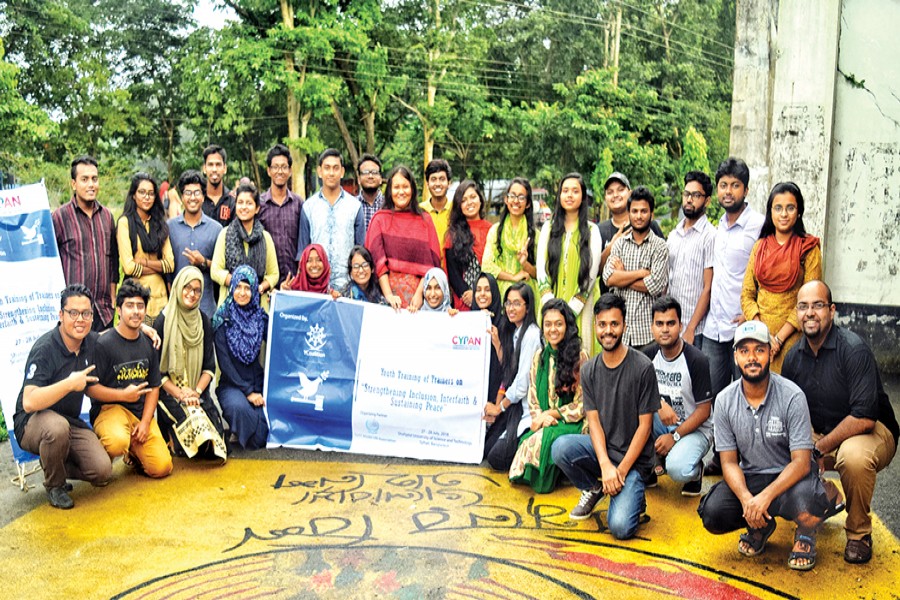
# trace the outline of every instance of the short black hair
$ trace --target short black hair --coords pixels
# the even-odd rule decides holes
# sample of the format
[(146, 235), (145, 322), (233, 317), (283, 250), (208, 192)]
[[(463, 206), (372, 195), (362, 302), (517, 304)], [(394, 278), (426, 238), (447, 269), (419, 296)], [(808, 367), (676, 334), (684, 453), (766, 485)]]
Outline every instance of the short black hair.
[(624, 299), (610, 292), (607, 292), (600, 296), (593, 306), (593, 313), (596, 317), (602, 311), (613, 309), (620, 309), (624, 321), (626, 314), (626, 305)]
[(682, 309), (680, 304), (677, 299), (670, 295), (664, 295), (655, 300), (652, 305), (651, 315), (653, 316), (657, 313), (667, 312), (673, 308), (675, 311), (679, 322), (681, 322), (682, 316)]
[(711, 180), (708, 175), (701, 171), (690, 171), (684, 175), (684, 182), (685, 186), (690, 182), (695, 181), (699, 183), (703, 189), (704, 195), (708, 197), (712, 195), (712, 190), (713, 188)]
[(319, 155), (317, 163), (318, 166), (321, 166), (326, 158), (331, 157), (337, 157), (340, 161), (341, 167), (345, 167), (342, 154), (337, 149), (331, 148), (327, 148)]
[(750, 170), (744, 161), (738, 158), (730, 157), (719, 165), (715, 175), (715, 179), (717, 186), (720, 179), (724, 176), (731, 176), (742, 182), (745, 187), (749, 187)]
[(245, 183), (237, 186), (237, 187), (234, 191), (234, 195), (235, 201), (243, 193), (250, 193), (253, 197), (254, 202), (258, 207), (260, 204), (260, 200), (259, 193), (256, 187), (253, 183)]
[(384, 201), (383, 208), (389, 210), (394, 210), (394, 205), (391, 180), (399, 174), (410, 183), (411, 193), (411, 197), (409, 207), (409, 211), (417, 215), (422, 213), (417, 200), (417, 185), (414, 177), (409, 168), (403, 165), (398, 165), (389, 172), (386, 178), (386, 186), (384, 194)]
[(227, 163), (227, 157), (226, 152), (223, 147), (215, 144), (211, 144), (204, 149), (202, 153), (202, 157), (205, 164), (208, 157), (213, 154), (218, 154), (221, 156), (223, 163)]
[(184, 190), (187, 185), (198, 184), (204, 189), (206, 189), (207, 181), (204, 175), (199, 171), (191, 169), (183, 172), (177, 182), (178, 193), (183, 195)]
[(282, 144), (276, 144), (267, 152), (266, 161), (267, 166), (271, 167), (272, 161), (275, 157), (280, 156), (286, 157), (289, 167), (293, 165), (293, 160), (289, 148)]
[(627, 207), (630, 211), (633, 201), (645, 201), (649, 203), (651, 215), (655, 210), (655, 200), (651, 191), (645, 186), (639, 186), (634, 188), (630, 197), (627, 202)]
[(443, 159), (434, 159), (427, 164), (425, 171), (425, 176), (426, 182), (431, 175), (442, 171), (446, 173), (448, 181), (452, 179), (452, 171), (449, 163)]
[(61, 292), (61, 299), (60, 306), (61, 310), (65, 309), (68, 299), (74, 297), (87, 297), (93, 306), (93, 297), (89, 288), (83, 284), (76, 283), (67, 285)]
[(98, 161), (92, 156), (88, 155), (81, 155), (72, 160), (70, 172), (72, 181), (76, 179), (76, 169), (78, 165), (91, 165), (99, 169)]
[(118, 289), (116, 297), (116, 306), (120, 308), (127, 298), (139, 297), (143, 299), (145, 305), (149, 302), (150, 296), (150, 290), (146, 287), (142, 285), (135, 279), (131, 278), (126, 278)]
[(381, 160), (376, 156), (372, 154), (364, 153), (359, 159), (356, 165), (357, 176), (361, 164), (365, 162), (373, 162), (378, 165), (379, 169), (383, 169), (383, 164)]

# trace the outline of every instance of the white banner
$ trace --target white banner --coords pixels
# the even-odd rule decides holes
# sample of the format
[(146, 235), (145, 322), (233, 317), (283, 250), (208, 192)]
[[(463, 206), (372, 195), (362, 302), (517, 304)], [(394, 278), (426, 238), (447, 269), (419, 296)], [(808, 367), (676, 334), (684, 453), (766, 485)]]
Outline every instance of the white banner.
[(0, 399), (17, 463), (36, 458), (19, 448), (14, 439), (13, 422), (16, 400), (24, 378), (24, 363), (35, 340), (54, 326), (58, 321), (60, 293), (65, 285), (54, 234), (47, 192), (43, 183), (0, 191), (0, 280), (3, 284), (0, 294), (0, 350), (5, 359), (0, 362)]
[(277, 292), (273, 301), (270, 323), (265, 396), (270, 428), (269, 447), (285, 446), (477, 464), (482, 460), (485, 425), (481, 418), (487, 394), (490, 343), (488, 315), (481, 312), (461, 313), (452, 317), (445, 313), (396, 313), (387, 307), (344, 300), (333, 301), (321, 295)]

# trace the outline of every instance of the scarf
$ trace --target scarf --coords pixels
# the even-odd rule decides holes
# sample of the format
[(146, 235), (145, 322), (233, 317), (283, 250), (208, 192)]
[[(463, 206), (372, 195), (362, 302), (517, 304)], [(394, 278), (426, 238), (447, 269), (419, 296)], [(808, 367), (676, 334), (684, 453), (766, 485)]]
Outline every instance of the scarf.
[[(185, 375), (189, 385), (196, 385), (202, 372), (204, 335), (202, 317), (199, 308), (204, 279), (199, 269), (193, 266), (185, 266), (175, 277), (167, 303), (162, 312), (165, 316), (163, 335), (163, 343), (160, 360), (160, 371), (174, 377)], [(193, 309), (185, 306), (182, 293), (183, 288), (193, 281), (199, 281), (201, 288), (201, 295)]]
[(556, 394), (555, 385), (555, 374), (558, 351), (554, 349), (548, 342), (541, 352), (535, 379), (536, 393), (542, 411), (558, 408), (571, 402), (574, 398), (574, 393), (570, 392)]
[(580, 290), (579, 281), (579, 273), (581, 264), (580, 249), (580, 232), (577, 227), (568, 235), (563, 235), (562, 244), (559, 268), (555, 278), (554, 296), (567, 302), (580, 292), (586, 296), (588, 290)]
[(808, 252), (819, 245), (820, 239), (809, 234), (803, 237), (792, 234), (788, 241), (783, 245), (779, 245), (774, 235), (770, 235), (760, 240), (755, 259), (755, 274), (760, 287), (770, 292), (781, 293), (788, 291), (797, 283), (802, 275), (802, 262)]
[(140, 239), (140, 245), (145, 254), (152, 255), (158, 255), (165, 240), (168, 238), (167, 233), (163, 233), (160, 223), (151, 216), (146, 226), (136, 211), (127, 216), (129, 225), (129, 233), (132, 251), (133, 254), (137, 252), (137, 240)]
[[(217, 310), (213, 319), (213, 326), (215, 330), (224, 325), (229, 350), (243, 364), (248, 365), (258, 358), (267, 322), (267, 315), (260, 306), (259, 284), (255, 271), (246, 264), (236, 268), (233, 274), (228, 295), (223, 303)], [(249, 284), (252, 294), (250, 302), (243, 307), (234, 302), (234, 293), (237, 286), (242, 280)]]
[[(329, 290), (329, 282), (331, 273), (330, 264), (325, 250), (320, 244), (310, 244), (304, 249), (298, 264), (296, 276), (291, 286), (291, 290), (319, 293), (327, 293)], [(308, 275), (306, 267), (310, 255), (313, 249), (316, 251), (323, 264), (324, 268), (323, 273), (317, 278), (313, 279)]]
[(424, 277), (423, 289), (427, 289), (429, 284), (432, 279), (437, 282), (443, 294), (443, 298), (441, 303), (438, 307), (433, 308), (425, 301), (421, 309), (422, 311), (445, 312), (450, 308), (450, 293), (448, 280), (446, 275), (442, 269), (435, 267), (428, 270)]
[(341, 294), (344, 297), (364, 302), (379, 304), (383, 302), (383, 296), (374, 275), (369, 282), (368, 289), (364, 289), (356, 282), (351, 279)]
[[(240, 220), (235, 218), (227, 228), (225, 242), (225, 269), (233, 274), (239, 265), (248, 265), (254, 269), (258, 278), (262, 278), (266, 271), (266, 247), (263, 227), (258, 218), (254, 220), (252, 229), (249, 236)], [(248, 245), (245, 252), (244, 243)]]
[[(490, 273), (480, 272), (476, 279), (476, 284), (480, 279), (485, 278), (488, 282), (491, 294), (491, 304), (486, 310), (491, 313), (491, 321), (493, 325), (498, 326), (503, 315), (502, 299), (496, 279)], [(474, 298), (473, 297), (473, 309), (477, 307), (474, 306)], [(475, 284), (471, 288), (475, 290)]]

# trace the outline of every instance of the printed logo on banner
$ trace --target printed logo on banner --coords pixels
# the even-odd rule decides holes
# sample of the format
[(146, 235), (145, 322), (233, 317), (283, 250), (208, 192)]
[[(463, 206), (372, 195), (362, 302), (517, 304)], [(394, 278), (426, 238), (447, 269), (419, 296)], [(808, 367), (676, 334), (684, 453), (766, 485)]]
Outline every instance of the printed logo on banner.
[(51, 214), (48, 209), (31, 213), (0, 217), (0, 256), (7, 260), (16, 262), (30, 260), (43, 257), (54, 257), (58, 255), (53, 244), (49, 242), (54, 238), (53, 234)]
[(480, 337), (461, 335), (454, 335), (451, 339), (452, 348), (459, 350), (480, 350), (482, 341)]
[(317, 394), (320, 384), (328, 378), (329, 373), (327, 370), (322, 372), (319, 376), (311, 381), (304, 372), (299, 372), (300, 386), (296, 395), (291, 395), (291, 401), (300, 403), (313, 404), (317, 411), (324, 411), (324, 402), (325, 396), (322, 394)]
[(327, 335), (324, 328), (317, 323), (307, 332), (305, 340), (307, 347), (303, 354), (307, 356), (312, 356), (320, 358), (325, 358), (324, 352), (322, 351), (327, 341)]

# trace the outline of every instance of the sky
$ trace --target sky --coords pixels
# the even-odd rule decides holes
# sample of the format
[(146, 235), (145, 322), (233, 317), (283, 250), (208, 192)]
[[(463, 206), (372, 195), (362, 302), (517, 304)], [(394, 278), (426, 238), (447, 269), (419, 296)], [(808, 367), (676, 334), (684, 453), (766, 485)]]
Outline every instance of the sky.
[(194, 11), (194, 16), (199, 26), (206, 26), (215, 29), (221, 29), (226, 21), (235, 18), (234, 12), (230, 8), (226, 8), (223, 3), (217, 0), (199, 0)]

